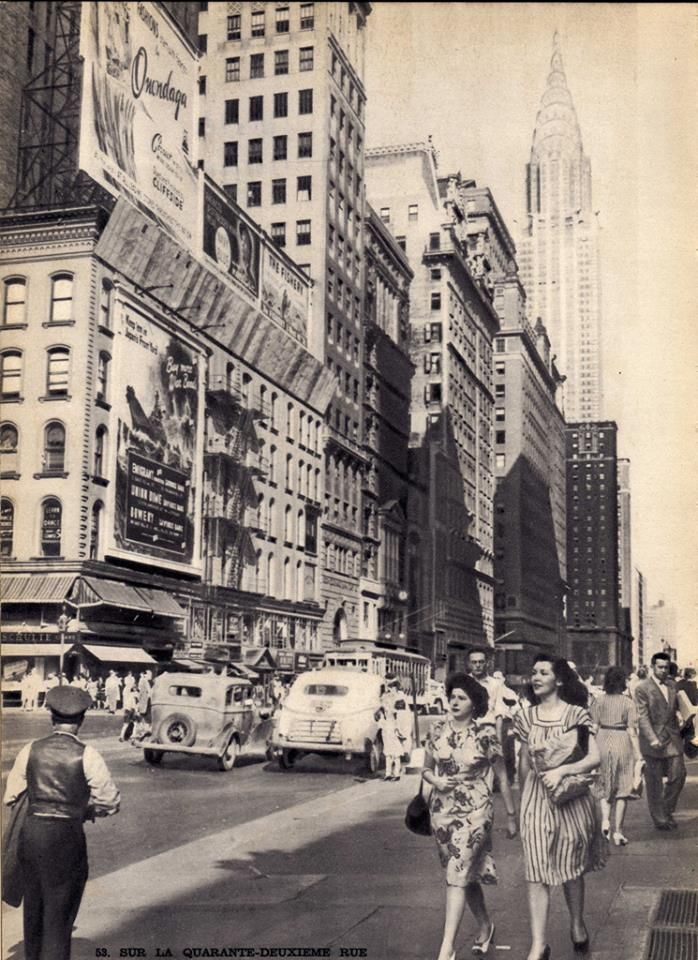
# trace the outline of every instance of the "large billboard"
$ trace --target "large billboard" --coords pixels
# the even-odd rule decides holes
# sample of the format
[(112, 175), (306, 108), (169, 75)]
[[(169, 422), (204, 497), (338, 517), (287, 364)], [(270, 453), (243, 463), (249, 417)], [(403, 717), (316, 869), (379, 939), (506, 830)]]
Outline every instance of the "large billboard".
[(191, 152), (196, 146), (195, 127), (197, 108), (198, 60), (158, 4), (145, 2), (83, 2), (80, 47), (84, 62), (83, 97), (79, 167), (113, 194), (122, 195), (151, 216), (185, 246), (193, 247), (198, 240), (195, 232), (198, 218), (197, 173)]
[(114, 447), (114, 477), (106, 554), (135, 560), (147, 558), (148, 564), (193, 572), (200, 572), (201, 475), (204, 406), (202, 396), (205, 361), (197, 347), (159, 325), (146, 311), (119, 299), (115, 313), (114, 368), (112, 399), (117, 432)]
[(309, 284), (301, 280), (282, 258), (275, 254), (273, 250), (266, 246), (263, 253), (262, 269), (261, 309), (263, 313), (286, 330), (298, 341), (306, 346), (309, 318)]
[(260, 240), (258, 235), (224, 196), (218, 193), (207, 183), (204, 187), (203, 228), (203, 250), (217, 265), (220, 270), (256, 299), (259, 295), (260, 251)]

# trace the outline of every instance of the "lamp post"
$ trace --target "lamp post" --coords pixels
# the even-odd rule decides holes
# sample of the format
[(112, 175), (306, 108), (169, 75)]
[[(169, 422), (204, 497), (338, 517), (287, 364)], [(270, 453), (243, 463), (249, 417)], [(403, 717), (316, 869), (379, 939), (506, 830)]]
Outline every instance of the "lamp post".
[(62, 607), (62, 612), (58, 619), (58, 627), (60, 631), (60, 643), (59, 666), (59, 685), (63, 685), (64, 665), (65, 637), (66, 628), (68, 627), (69, 618), (66, 612), (66, 607), (64, 603)]

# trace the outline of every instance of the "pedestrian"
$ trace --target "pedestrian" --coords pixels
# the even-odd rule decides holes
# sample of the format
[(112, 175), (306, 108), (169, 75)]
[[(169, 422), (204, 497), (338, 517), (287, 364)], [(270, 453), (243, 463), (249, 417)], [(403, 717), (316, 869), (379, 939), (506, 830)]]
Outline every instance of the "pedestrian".
[(698, 685), (695, 680), (696, 674), (695, 669), (689, 667), (684, 669), (682, 679), (677, 682), (677, 692), (684, 692), (686, 695), (690, 704), (695, 706), (698, 705)]
[[(571, 923), (570, 934), (575, 951), (583, 952), (588, 948), (589, 938), (584, 919), (584, 873), (603, 866), (603, 856), (594, 798), (588, 790), (558, 806), (549, 796), (567, 775), (587, 773), (599, 767), (600, 755), (592, 731), (592, 722), (586, 707), (588, 691), (564, 659), (542, 652), (534, 661), (531, 678), (532, 705), (521, 710), (515, 719), (515, 732), (521, 743), (520, 760), (521, 806), (520, 819), (531, 930), (531, 943), (527, 960), (549, 960), (550, 948), (547, 944), (547, 925), (551, 886), (563, 885)], [(578, 747), (563, 764), (549, 770), (541, 758), (574, 730)]]
[(400, 780), (401, 766), (402, 741), (398, 732), (397, 718), (395, 709), (381, 705), (376, 713), (375, 717), (381, 736), (385, 766), (384, 781)]
[(67, 685), (54, 687), (47, 694), (46, 704), (50, 710), (53, 729), (49, 736), (26, 745), (17, 756), (8, 778), (4, 802), (12, 806), (26, 790), (30, 804), (19, 842), (19, 854), (24, 886), (24, 948), (26, 960), (69, 960), (73, 925), (79, 908), (88, 874), (88, 863), (83, 821), (114, 814), (119, 810), (120, 797), (102, 757), (88, 744), (83, 743), (77, 735), (90, 702), (86, 691)]
[(516, 739), (513, 732), (513, 724), (515, 716), (520, 708), (519, 698), (516, 692), (506, 684), (504, 676), (500, 671), (495, 671), (492, 676), (500, 685), (498, 695), (501, 705), (502, 716), (501, 733), (501, 742), (507, 779), (510, 785), (514, 784), (516, 773)]
[(598, 782), (595, 791), (600, 800), (602, 819), (601, 827), (603, 836), (607, 841), (611, 839), (611, 814), (613, 813), (613, 843), (617, 846), (624, 846), (629, 842), (623, 833), (623, 823), (628, 799), (637, 799), (635, 788), (635, 777), (638, 764), (642, 763), (637, 730), (637, 712), (634, 702), (625, 695), (626, 683), (624, 671), (621, 667), (613, 666), (606, 671), (603, 691), (590, 707), (591, 718), (598, 728), (597, 741), (601, 759)]
[(123, 692), (125, 693), (127, 689), (130, 690), (134, 689), (136, 686), (136, 681), (131, 670), (128, 670), (124, 678), (123, 685)]
[(507, 712), (501, 699), (501, 690), (503, 683), (503, 679), (496, 679), (488, 674), (488, 667), (486, 654), (481, 650), (473, 649), (468, 653), (467, 660), (468, 673), (485, 688), (488, 694), (488, 712), (486, 721), (495, 725), (497, 736), (501, 744), (503, 738), (503, 721)]
[(125, 683), (122, 697), (123, 701), (123, 722), (119, 737), (120, 742), (128, 741), (133, 733), (134, 729), (134, 723), (136, 715), (138, 703), (137, 693), (134, 686), (127, 686)]
[(23, 709), (28, 712), (32, 712), (36, 709), (37, 691), (36, 675), (33, 668), (28, 668), (23, 677), (20, 683), (20, 689)]
[(676, 829), (678, 825), (673, 816), (686, 776), (682, 742), (677, 717), (677, 698), (676, 685), (668, 677), (671, 660), (669, 654), (657, 651), (651, 659), (651, 675), (636, 687), (635, 696), (638, 714), (640, 750), (645, 761), (645, 781), (648, 806), (655, 828), (659, 830)]
[(151, 715), (151, 697), (152, 691), (151, 680), (152, 674), (147, 670), (139, 675), (137, 690), (133, 690), (137, 697), (136, 711), (137, 717), (136, 724), (131, 739), (134, 744), (137, 745), (136, 741), (140, 741), (147, 737), (151, 729), (150, 725)]
[(106, 705), (106, 696), (105, 683), (104, 679), (100, 677), (97, 681), (97, 693), (96, 697), (97, 703), (97, 708), (100, 710), (104, 710)]
[(491, 852), (491, 834), (493, 818), (493, 797), (489, 769), (495, 767), (507, 813), (507, 832), (510, 839), (517, 833), (514, 801), (504, 772), (501, 748), (493, 724), (485, 721), (488, 714), (488, 692), (482, 685), (465, 673), (452, 673), (445, 679), (449, 713), (432, 724), (425, 743), (425, 762), (421, 777), (433, 787), (429, 801), (432, 827), (441, 863), (446, 873), (446, 908), (443, 935), (437, 960), (455, 960), (455, 943), (466, 902), (477, 924), (477, 936), (472, 946), (472, 953), (482, 955), (487, 952), (496, 932), (486, 907), (482, 885), (497, 883), (496, 867)]
[(107, 708), (110, 714), (115, 714), (119, 702), (121, 685), (116, 673), (112, 668), (105, 682), (105, 691)]
[(87, 691), (90, 696), (92, 703), (92, 708), (96, 708), (98, 704), (98, 694), (99, 684), (97, 679), (90, 676), (87, 685)]

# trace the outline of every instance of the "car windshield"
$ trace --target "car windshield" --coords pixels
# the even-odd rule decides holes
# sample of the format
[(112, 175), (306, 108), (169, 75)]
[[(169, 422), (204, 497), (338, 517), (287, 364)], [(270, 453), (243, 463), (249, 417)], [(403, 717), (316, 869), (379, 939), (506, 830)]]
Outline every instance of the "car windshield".
[(304, 689), (304, 693), (309, 695), (328, 696), (347, 696), (349, 689), (347, 686), (343, 686), (332, 684), (319, 684), (315, 683), (306, 685)]

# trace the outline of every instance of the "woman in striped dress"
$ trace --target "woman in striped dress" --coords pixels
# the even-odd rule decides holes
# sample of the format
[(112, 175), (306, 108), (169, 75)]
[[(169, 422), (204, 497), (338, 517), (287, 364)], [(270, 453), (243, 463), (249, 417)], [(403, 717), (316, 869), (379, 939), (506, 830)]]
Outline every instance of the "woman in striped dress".
[[(550, 948), (545, 944), (551, 886), (562, 885), (571, 921), (571, 938), (576, 951), (583, 952), (588, 949), (589, 939), (584, 920), (584, 873), (602, 865), (600, 834), (598, 830), (594, 798), (588, 794), (570, 800), (559, 807), (551, 803), (547, 796), (566, 774), (584, 774), (596, 768), (601, 760), (591, 728), (591, 719), (586, 709), (587, 691), (564, 659), (556, 659), (547, 654), (539, 654), (534, 662), (531, 679), (532, 705), (521, 710), (515, 721), (514, 731), (521, 743), (520, 766), (521, 797), (520, 830), (523, 843), (532, 939), (528, 960), (549, 960)], [(587, 754), (581, 759), (538, 774), (531, 765), (530, 752), (543, 746), (548, 739), (577, 728), (579, 741)]]
[(626, 677), (621, 667), (609, 667), (604, 680), (604, 693), (598, 697), (590, 707), (591, 718), (598, 728), (597, 740), (601, 758), (600, 775), (597, 793), (600, 799), (602, 818), (602, 832), (606, 840), (610, 840), (611, 816), (612, 807), (615, 805), (613, 841), (616, 846), (624, 846), (629, 842), (622, 832), (627, 800), (637, 798), (634, 788), (635, 764), (642, 762), (637, 731), (638, 719), (635, 705), (630, 697), (623, 694), (626, 688)]

